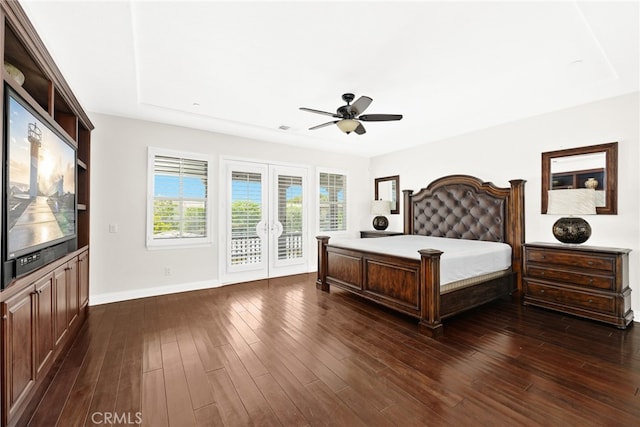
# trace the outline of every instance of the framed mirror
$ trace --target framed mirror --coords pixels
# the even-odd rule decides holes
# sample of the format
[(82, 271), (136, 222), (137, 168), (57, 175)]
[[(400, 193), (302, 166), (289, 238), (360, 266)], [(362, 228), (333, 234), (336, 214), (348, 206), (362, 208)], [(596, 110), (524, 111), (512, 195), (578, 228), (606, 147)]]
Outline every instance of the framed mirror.
[(542, 178), (541, 213), (547, 213), (549, 190), (565, 189), (594, 188), (596, 192), (596, 214), (617, 214), (617, 142), (562, 150), (542, 153)]
[(400, 192), (399, 187), (399, 175), (384, 177), (374, 179), (375, 196), (375, 200), (387, 200), (391, 201), (391, 214), (399, 214), (400, 210), (399, 209)]

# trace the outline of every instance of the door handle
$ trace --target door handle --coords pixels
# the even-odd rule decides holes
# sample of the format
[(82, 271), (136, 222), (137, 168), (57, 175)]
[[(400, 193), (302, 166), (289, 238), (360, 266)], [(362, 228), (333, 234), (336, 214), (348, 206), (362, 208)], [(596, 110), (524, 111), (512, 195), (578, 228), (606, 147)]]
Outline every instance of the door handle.
[(261, 221), (257, 223), (256, 228), (256, 234), (260, 237), (262, 238), (266, 236), (269, 232), (269, 227), (266, 221)]
[(283, 232), (283, 228), (282, 224), (278, 221), (274, 221), (271, 226), (271, 232), (275, 237), (279, 237), (282, 233)]

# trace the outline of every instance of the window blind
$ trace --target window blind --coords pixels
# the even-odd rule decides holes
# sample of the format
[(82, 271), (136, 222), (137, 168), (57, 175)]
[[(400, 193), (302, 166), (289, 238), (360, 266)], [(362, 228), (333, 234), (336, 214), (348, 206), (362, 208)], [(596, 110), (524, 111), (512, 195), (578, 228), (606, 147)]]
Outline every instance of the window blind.
[(346, 231), (347, 208), (346, 197), (346, 183), (347, 179), (346, 175), (321, 172), (319, 176), (319, 231)]
[(207, 160), (201, 160), (159, 155), (154, 155), (154, 166), (153, 239), (183, 239), (207, 237), (208, 199), (208, 164)]
[(254, 264), (262, 262), (262, 239), (257, 235), (256, 227), (262, 219), (262, 177), (260, 173), (232, 171), (231, 242), (230, 261), (232, 265)]
[(278, 239), (277, 249), (278, 253), (278, 260), (291, 259), (303, 257), (303, 213), (302, 177), (298, 176), (278, 175), (278, 220), (282, 225), (283, 230)]

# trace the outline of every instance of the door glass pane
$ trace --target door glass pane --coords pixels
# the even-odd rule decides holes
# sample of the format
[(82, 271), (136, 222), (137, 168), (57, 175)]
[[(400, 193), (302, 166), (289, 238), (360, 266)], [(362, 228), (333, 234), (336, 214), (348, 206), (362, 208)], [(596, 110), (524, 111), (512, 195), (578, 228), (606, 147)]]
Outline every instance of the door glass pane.
[(256, 227), (262, 219), (262, 175), (258, 173), (232, 171), (231, 191), (231, 244), (230, 257), (231, 265), (257, 264), (262, 262), (262, 240), (256, 232)]
[(302, 177), (296, 176), (278, 175), (278, 220), (282, 225), (282, 233), (278, 238), (278, 242), (277, 251), (279, 260), (299, 258), (303, 258), (303, 206)]

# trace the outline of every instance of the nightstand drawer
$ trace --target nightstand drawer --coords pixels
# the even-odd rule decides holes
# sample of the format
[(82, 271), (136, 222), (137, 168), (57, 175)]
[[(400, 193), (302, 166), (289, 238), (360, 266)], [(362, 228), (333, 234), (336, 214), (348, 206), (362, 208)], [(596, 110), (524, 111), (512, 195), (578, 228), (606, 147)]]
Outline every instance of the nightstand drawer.
[(568, 252), (558, 252), (550, 250), (530, 248), (526, 251), (527, 261), (532, 262), (548, 264), (569, 266), (581, 268), (594, 269), (611, 272), (615, 270), (615, 258), (585, 254), (580, 254)]
[(612, 296), (591, 294), (574, 290), (569, 291), (565, 289), (533, 282), (526, 280), (525, 283), (527, 290), (527, 295), (531, 298), (547, 301), (556, 304), (562, 304), (569, 305), (573, 307), (602, 312), (603, 313), (615, 313), (615, 298)]
[(573, 271), (560, 270), (550, 269), (545, 267), (533, 266), (527, 266), (525, 274), (528, 277), (552, 281), (561, 281), (570, 284), (583, 286), (596, 289), (609, 290), (614, 290), (615, 282), (614, 277), (584, 273), (580, 273)]

